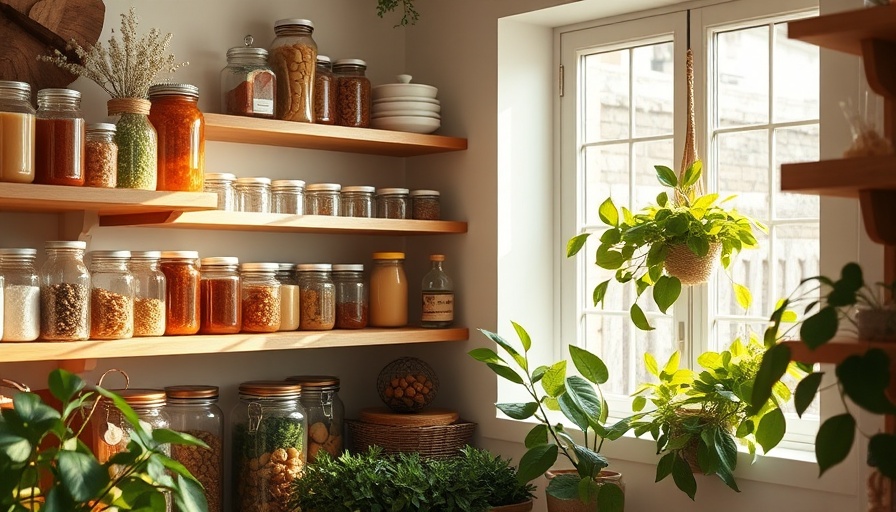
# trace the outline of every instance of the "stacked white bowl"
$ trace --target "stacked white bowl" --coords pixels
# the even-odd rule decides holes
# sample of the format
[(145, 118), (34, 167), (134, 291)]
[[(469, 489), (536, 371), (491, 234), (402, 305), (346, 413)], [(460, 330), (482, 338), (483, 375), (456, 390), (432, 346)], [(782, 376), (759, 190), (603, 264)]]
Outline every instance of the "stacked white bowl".
[(372, 87), (371, 127), (381, 129), (411, 132), (416, 133), (432, 133), (440, 127), (440, 101), (436, 98), (438, 89), (433, 86), (422, 84), (410, 83), (412, 77), (408, 75), (397, 75), (397, 83), (385, 84)]

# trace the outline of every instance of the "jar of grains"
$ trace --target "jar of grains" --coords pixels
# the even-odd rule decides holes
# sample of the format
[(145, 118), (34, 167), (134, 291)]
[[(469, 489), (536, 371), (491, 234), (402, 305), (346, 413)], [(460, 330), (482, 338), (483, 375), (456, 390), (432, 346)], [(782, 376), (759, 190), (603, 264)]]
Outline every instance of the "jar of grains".
[(204, 334), (234, 334), (240, 332), (242, 324), (241, 320), (240, 279), (238, 257), (209, 257), (201, 259), (200, 264), (201, 275), (200, 288), (200, 308), (201, 316), (199, 333)]
[(41, 305), (41, 338), (48, 341), (64, 341), (87, 340), (89, 335), (90, 275), (83, 258), (86, 247), (86, 241), (49, 241), (45, 243), (46, 259), (39, 272)]
[(234, 188), (235, 175), (231, 173), (205, 173), (203, 192), (215, 193), (218, 196), (217, 209), (227, 211), (234, 211), (236, 202)]
[(275, 115), (277, 119), (302, 122), (313, 122), (314, 117), (313, 102), (314, 73), (316, 65), (317, 46), (312, 36), (314, 25), (309, 19), (280, 19), (274, 23), (275, 37), (271, 44), (269, 55), (269, 63), (275, 74), (277, 87)]
[(237, 202), (237, 211), (248, 212), (269, 213), (271, 210), (271, 204), (270, 179), (265, 177), (241, 177), (236, 179), (234, 186)]
[(336, 290), (336, 321), (335, 328), (344, 329), (357, 329), (366, 327), (368, 323), (368, 292), (364, 277), (364, 264), (333, 264), (332, 269), (332, 275)]
[(279, 268), (278, 263), (241, 263), (240, 268), (241, 288), (242, 332), (276, 332), (280, 326), (280, 315), (281, 305), (280, 284), (275, 275)]
[(0, 277), (4, 279), (3, 290), (3, 308), (2, 335), (0, 342), (24, 342), (36, 340), (40, 334), (40, 294), (39, 281), (35, 266), (36, 249), (28, 248), (0, 248)]
[(272, 203), (272, 210), (275, 213), (292, 214), (302, 214), (304, 211), (304, 192), (305, 182), (302, 180), (274, 180), (271, 185)]
[(166, 322), (165, 335), (189, 335), (198, 333), (200, 321), (200, 276), (198, 256), (198, 251), (161, 251), (160, 270), (164, 273), (166, 280)]
[(328, 264), (298, 264), (296, 267), (298, 284), (300, 289), (300, 330), (329, 330), (335, 327), (335, 286), (331, 277), (332, 266)]
[(336, 95), (337, 91), (335, 81), (335, 77), (332, 71), (331, 59), (327, 56), (323, 55), (318, 55), (316, 59), (316, 63), (314, 89), (314, 123), (319, 124), (332, 125), (336, 123), (335, 117)]
[(440, 192), (433, 190), (412, 190), (409, 195), (411, 202), (411, 209), (412, 213), (411, 218), (419, 220), (440, 220)]
[(316, 183), (307, 185), (305, 192), (305, 206), (304, 213), (307, 215), (315, 215), (338, 216), (340, 213), (340, 197), (341, 185), (334, 183)]
[(190, 472), (202, 485), (208, 506), (208, 512), (223, 512), (223, 413), (218, 405), (219, 391), (218, 386), (202, 385), (180, 385), (165, 387), (166, 399), (166, 409), (173, 430), (191, 435), (204, 442), (209, 448), (171, 444), (171, 456), (186, 467)]
[(0, 182), (32, 183), (35, 176), (35, 128), (36, 119), (35, 110), (31, 103), (31, 88), (29, 84), (24, 82), (0, 80)]
[(221, 70), (222, 112), (226, 114), (265, 118), (274, 118), (276, 82), (276, 78), (273, 71), (268, 64), (269, 53), (266, 49), (252, 47), (254, 40), (250, 34), (244, 38), (244, 46), (231, 48), (226, 52), (227, 66)]
[(333, 71), (336, 76), (337, 91), (336, 106), (336, 124), (343, 126), (358, 127), (370, 127), (371, 85), (369, 79), (365, 76), (366, 62), (360, 59), (338, 59), (333, 65)]
[(90, 255), (91, 289), (90, 314), (90, 338), (104, 340), (129, 338), (133, 336), (134, 328), (134, 308), (135, 286), (134, 278), (127, 266), (131, 255), (130, 251), (92, 251)]
[[(96, 416), (92, 420), (94, 431), (96, 447), (95, 453), (98, 461), (102, 464), (108, 462), (115, 454), (125, 451), (135, 427), (130, 424), (118, 408), (108, 398), (100, 398)], [(109, 390), (122, 397), (127, 404), (133, 409), (142, 426), (151, 434), (153, 430), (161, 428), (170, 428), (170, 418), (165, 410), (166, 396), (162, 389), (133, 389), (115, 389)], [(171, 444), (163, 444), (156, 448), (169, 457)], [(166, 497), (166, 511), (170, 512), (172, 508), (168, 498)]]
[(341, 193), (342, 215), (348, 217), (365, 217), (370, 218), (374, 216), (374, 200), (375, 188), (371, 186), (347, 186), (342, 189)]
[(135, 281), (134, 316), (134, 337), (163, 336), (165, 332), (166, 279), (160, 268), (161, 251), (131, 251), (130, 269)]
[(375, 327), (401, 327), (407, 325), (408, 311), (408, 291), (407, 280), (403, 264), (406, 254), (399, 252), (378, 252), (373, 254), (374, 265), (371, 271), (370, 282), (370, 308), (369, 325)]
[(281, 305), (281, 311), (279, 331), (293, 331), (298, 329), (300, 325), (300, 294), (299, 289), (295, 275), (295, 269), (296, 265), (292, 263), (279, 263), (276, 278), (280, 282)]
[(35, 165), (35, 176), (34, 183), (56, 185), (83, 186), (85, 182), (84, 165), (86, 125), (80, 109), (81, 92), (75, 90), (51, 88), (39, 90), (37, 96), (38, 108), (36, 116)]
[(117, 155), (118, 149), (114, 139), (116, 131), (115, 123), (91, 123), (86, 128), (84, 185), (89, 187), (108, 188), (115, 188), (117, 183)]
[(293, 481), (302, 474), (306, 462), (307, 422), (300, 398), (302, 388), (300, 384), (281, 381), (249, 381), (239, 385), (239, 401), (231, 413), (232, 508), (241, 512), (285, 512), (293, 510), (294, 493)]
[(204, 117), (198, 106), (199, 88), (193, 85), (187, 84), (158, 84), (150, 86), (148, 94), (151, 104), (149, 119), (156, 130), (158, 139), (157, 178), (157, 191), (177, 191), (198, 192), (203, 191), (205, 146), (205, 124)]
[(383, 188), (377, 190), (376, 202), (377, 204), (377, 218), (400, 219), (408, 219), (409, 189), (403, 188)]
[(344, 444), (344, 405), (338, 395), (340, 384), (339, 378), (334, 376), (300, 375), (288, 377), (285, 381), (300, 383), (302, 386), (301, 403), (306, 412), (308, 428), (308, 439), (307, 462), (314, 463), (319, 452), (325, 451), (334, 459), (339, 457), (342, 453)]

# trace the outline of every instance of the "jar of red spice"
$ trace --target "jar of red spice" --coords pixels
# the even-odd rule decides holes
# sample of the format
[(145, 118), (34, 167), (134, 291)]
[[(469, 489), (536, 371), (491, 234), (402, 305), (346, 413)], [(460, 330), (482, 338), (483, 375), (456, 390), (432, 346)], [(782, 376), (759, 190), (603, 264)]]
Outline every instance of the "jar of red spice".
[(200, 334), (234, 334), (240, 332), (241, 328), (240, 275), (238, 270), (239, 262), (237, 257), (210, 257), (201, 259), (200, 302)]
[(298, 284), (300, 291), (300, 330), (332, 330), (335, 325), (335, 288), (331, 274), (332, 264), (311, 264), (300, 264), (296, 266)]
[(332, 276), (336, 289), (336, 319), (335, 328), (342, 329), (358, 329), (366, 327), (368, 323), (368, 295), (367, 286), (364, 279), (364, 264), (333, 264), (332, 269)]
[(35, 152), (35, 176), (34, 183), (54, 185), (83, 186), (85, 179), (84, 170), (86, 125), (80, 109), (81, 92), (75, 90), (50, 88), (38, 91), (37, 102)]
[(280, 265), (276, 263), (244, 263), (240, 265), (241, 287), (242, 319), (242, 332), (274, 332), (279, 329), (281, 317), (281, 304), (280, 283), (275, 277)]
[(267, 63), (269, 54), (267, 49), (252, 47), (254, 40), (250, 34), (244, 38), (245, 46), (230, 48), (227, 52), (227, 65), (221, 72), (222, 112), (226, 114), (265, 118), (274, 118), (276, 84), (276, 76)]
[(200, 321), (200, 277), (198, 251), (161, 251), (160, 269), (166, 277), (166, 324), (165, 335), (186, 335), (195, 334), (199, 331)]
[(156, 190), (198, 192), (203, 191), (205, 138), (205, 126), (204, 117), (198, 107), (199, 88), (189, 84), (157, 84), (149, 87), (149, 98), (152, 104), (149, 119), (157, 132), (158, 140), (157, 181)]

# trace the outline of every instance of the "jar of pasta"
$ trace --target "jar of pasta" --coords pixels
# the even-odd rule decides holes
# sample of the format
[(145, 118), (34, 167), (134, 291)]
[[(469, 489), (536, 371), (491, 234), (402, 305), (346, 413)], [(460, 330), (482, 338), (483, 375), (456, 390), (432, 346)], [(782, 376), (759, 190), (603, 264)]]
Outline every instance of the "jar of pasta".
[(208, 257), (200, 259), (200, 309), (201, 315), (199, 332), (203, 334), (234, 334), (241, 331), (241, 302), (240, 289), (241, 283), (238, 257)]
[(327, 56), (323, 55), (318, 55), (316, 61), (314, 95), (314, 123), (320, 124), (332, 125), (336, 123), (335, 116), (336, 96), (337, 90), (336, 88), (335, 77), (332, 71), (331, 59)]
[(316, 60), (318, 49), (312, 35), (314, 28), (312, 21), (305, 19), (280, 19), (274, 23), (275, 37), (271, 44), (269, 52), (269, 63), (275, 74), (277, 87), (275, 115), (277, 119), (310, 123), (314, 121), (313, 95)]
[(199, 88), (189, 84), (156, 84), (149, 88), (149, 97), (151, 104), (149, 119), (157, 133), (158, 148), (157, 171), (157, 191), (176, 191), (199, 192), (203, 191), (205, 139), (205, 123), (203, 115), (198, 107)]
[(331, 277), (332, 266), (328, 264), (298, 264), (296, 268), (298, 285), (300, 290), (300, 330), (329, 330), (335, 327), (335, 286)]
[(200, 323), (200, 277), (198, 251), (162, 251), (161, 256), (160, 269), (166, 277), (166, 324), (165, 335), (189, 335), (198, 333)]

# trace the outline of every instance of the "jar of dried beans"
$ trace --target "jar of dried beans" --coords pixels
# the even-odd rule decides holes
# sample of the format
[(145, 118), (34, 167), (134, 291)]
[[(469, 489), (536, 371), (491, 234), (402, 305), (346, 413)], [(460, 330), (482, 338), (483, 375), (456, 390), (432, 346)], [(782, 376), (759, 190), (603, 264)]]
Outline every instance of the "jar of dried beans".
[(131, 251), (130, 269), (134, 277), (135, 285), (134, 314), (134, 337), (155, 336), (161, 336), (165, 334), (166, 279), (160, 268), (161, 251)]
[(377, 218), (400, 219), (405, 219), (409, 218), (408, 213), (409, 189), (403, 188), (383, 188), (377, 190), (376, 202), (377, 204)]
[(189, 335), (198, 333), (200, 322), (200, 277), (198, 251), (161, 251), (160, 269), (166, 277), (166, 324), (165, 335)]
[(318, 55), (316, 61), (314, 93), (314, 123), (319, 124), (332, 125), (336, 123), (335, 117), (336, 95), (337, 91), (335, 81), (335, 77), (332, 71), (331, 59), (327, 56), (323, 55)]
[(404, 269), (405, 254), (400, 252), (378, 252), (373, 254), (374, 265), (371, 271), (370, 282), (370, 312), (369, 325), (375, 327), (401, 327), (407, 325), (408, 313), (408, 292), (407, 279)]
[(31, 103), (31, 88), (29, 84), (24, 82), (0, 80), (0, 148), (0, 182), (31, 183), (35, 176), (35, 128), (36, 119), (35, 110)]
[(230, 48), (227, 52), (227, 65), (221, 72), (222, 112), (226, 114), (265, 118), (274, 118), (276, 79), (273, 71), (268, 64), (269, 53), (266, 49), (252, 47), (254, 40), (250, 34), (244, 38), (245, 46)]
[(375, 188), (372, 186), (347, 186), (342, 189), (341, 193), (342, 215), (348, 217), (363, 217), (370, 218), (374, 216), (374, 200)]
[(419, 220), (439, 220), (441, 216), (440, 213), (440, 192), (433, 190), (412, 190), (409, 195), (411, 202), (411, 209), (412, 213), (411, 218)]
[(217, 205), (217, 209), (227, 211), (232, 211), (236, 209), (236, 201), (234, 187), (234, 183), (236, 179), (235, 175), (231, 173), (206, 173), (204, 183), (204, 192), (216, 193), (218, 197)]
[(115, 188), (117, 183), (117, 157), (118, 149), (114, 139), (116, 131), (115, 123), (94, 123), (87, 125), (86, 132), (85, 155), (85, 186), (103, 188)]
[(132, 253), (128, 251), (92, 251), (90, 255), (91, 289), (90, 314), (90, 338), (104, 340), (129, 338), (133, 336), (134, 328), (134, 307), (135, 285), (133, 276), (128, 268), (128, 263)]
[(314, 215), (337, 216), (340, 214), (340, 197), (341, 185), (334, 183), (316, 183), (307, 185), (305, 193), (305, 206), (304, 213), (307, 215)]
[(281, 314), (279, 331), (293, 331), (298, 329), (300, 324), (300, 294), (298, 285), (295, 275), (295, 269), (296, 265), (292, 263), (279, 263), (276, 278), (280, 282), (281, 305)]
[(371, 85), (369, 79), (365, 76), (366, 62), (360, 59), (339, 59), (333, 65), (333, 71), (336, 76), (337, 89), (336, 108), (336, 124), (343, 126), (358, 127), (370, 127)]
[(3, 306), (2, 335), (0, 341), (7, 342), (23, 342), (32, 341), (38, 338), (40, 334), (40, 292), (38, 275), (35, 267), (36, 249), (28, 248), (1, 248), (0, 253), (0, 275), (4, 279), (3, 292)]
[(270, 213), (271, 209), (271, 202), (270, 179), (265, 177), (242, 177), (236, 179), (234, 186), (237, 202), (237, 211), (246, 212)]
[(300, 330), (329, 330), (335, 327), (335, 286), (331, 277), (332, 266), (328, 264), (298, 264), (296, 267), (298, 284), (300, 289), (300, 306), (301, 310), (300, 325)]
[(336, 321), (335, 328), (344, 329), (357, 329), (366, 327), (368, 323), (368, 292), (364, 277), (364, 264), (334, 264), (332, 274), (336, 290)]
[(205, 146), (205, 124), (204, 117), (198, 107), (199, 88), (189, 84), (157, 84), (151, 86), (148, 93), (151, 103), (149, 119), (157, 133), (158, 147), (157, 170), (157, 191), (176, 191), (199, 192), (203, 190)]
[(342, 454), (344, 443), (344, 405), (338, 395), (340, 384), (339, 378), (334, 376), (314, 375), (289, 376), (285, 381), (300, 383), (302, 386), (301, 403), (306, 412), (308, 427), (308, 448), (307, 459), (308, 463), (314, 463), (318, 455), (322, 451), (327, 452), (333, 460)]
[(281, 381), (249, 381), (239, 385), (239, 402), (231, 412), (232, 508), (244, 512), (259, 512), (270, 511), (285, 512), (293, 509), (294, 493), (293, 481), (302, 474), (306, 462), (307, 422), (300, 398), (302, 388), (300, 384)]
[(278, 263), (242, 263), (240, 267), (241, 288), (242, 332), (276, 332), (280, 326), (280, 313), (281, 307), (280, 284), (275, 275), (279, 267)]
[(241, 331), (241, 311), (239, 262), (237, 257), (209, 257), (201, 259), (200, 304), (201, 318), (199, 332), (203, 334), (234, 334)]
[(88, 339), (90, 323), (89, 313), (90, 299), (90, 273), (83, 260), (87, 242), (79, 241), (49, 241), (45, 243), (46, 259), (39, 272), (41, 309), (41, 338), (48, 341), (71, 341)]
[(85, 181), (84, 165), (86, 125), (80, 109), (81, 92), (75, 90), (50, 88), (38, 91), (37, 99), (38, 107), (36, 118), (35, 161), (35, 176), (34, 183), (56, 185), (83, 186)]
[(166, 401), (166, 409), (173, 430), (191, 435), (206, 443), (208, 448), (171, 444), (171, 457), (185, 466), (202, 485), (208, 506), (208, 512), (222, 512), (223, 490), (223, 413), (218, 405), (219, 391), (218, 386), (202, 385), (180, 385), (165, 387)]
[(312, 36), (314, 25), (309, 19), (280, 19), (274, 23), (275, 37), (271, 44), (269, 55), (269, 63), (276, 76), (276, 106), (275, 111), (277, 119), (302, 122), (314, 122), (313, 98), (314, 76), (318, 48)]
[(271, 185), (272, 205), (272, 210), (275, 213), (292, 214), (302, 214), (304, 210), (304, 192), (305, 182), (302, 180), (290, 180), (274, 180)]

